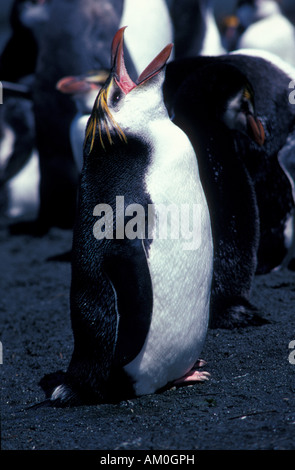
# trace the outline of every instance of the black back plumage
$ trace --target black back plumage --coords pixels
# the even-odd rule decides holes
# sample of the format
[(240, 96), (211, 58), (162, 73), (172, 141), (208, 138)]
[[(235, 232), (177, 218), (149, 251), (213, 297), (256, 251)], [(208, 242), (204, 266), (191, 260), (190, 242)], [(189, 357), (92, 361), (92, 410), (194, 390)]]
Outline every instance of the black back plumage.
[[(131, 393), (131, 387), (121, 369), (137, 355), (142, 347), (149, 327), (152, 309), (152, 286), (145, 253), (148, 248), (148, 240), (116, 239), (116, 232), (113, 240), (96, 240), (93, 233), (93, 228), (97, 218), (93, 216), (94, 207), (99, 203), (108, 204), (114, 209), (114, 229), (116, 225), (116, 195), (124, 195), (124, 208), (135, 201), (146, 208), (151, 201), (143, 189), (144, 168), (149, 164), (149, 152), (145, 145), (136, 139), (128, 138), (127, 143), (119, 141), (119, 153), (117, 145), (113, 147), (108, 140), (102, 146), (97, 129), (93, 148), (89, 154), (90, 144), (86, 146), (80, 185), (77, 221), (74, 231), (72, 263), (71, 314), (73, 329), (75, 335), (75, 348), (72, 360), (68, 370), (68, 377), (74, 377), (79, 384), (83, 383), (84, 392), (80, 390), (79, 395), (90, 397), (93, 393), (96, 399), (101, 401), (107, 396), (108, 400)], [(120, 390), (112, 386), (112, 377), (122, 374)], [(114, 143), (120, 137), (113, 131), (112, 136)], [(119, 326), (117, 332), (117, 310), (120, 317)], [(124, 226), (131, 217), (124, 217)], [(87, 357), (81, 357), (87, 350)]]
[[(254, 273), (265, 273), (282, 263), (287, 252), (284, 230), (286, 222), (291, 215), (294, 205), (291, 182), (280, 163), (280, 155), (294, 126), (294, 110), (288, 100), (290, 79), (288, 75), (269, 62), (260, 58), (234, 54), (220, 57), (199, 57), (176, 62), (168, 65), (164, 89), (167, 105), (174, 117), (174, 121), (187, 132), (197, 150), (202, 180), (212, 214), (213, 232), (215, 227), (215, 277), (216, 295), (213, 287), (212, 304), (224, 292), (228, 301), (232, 303), (235, 296), (234, 284), (239, 292), (248, 299)], [(245, 86), (251, 90), (256, 113), (260, 120), (265, 134), (263, 144), (256, 142), (246, 126), (242, 129), (238, 127), (230, 129), (225, 123), (224, 116), (230, 99)], [(216, 252), (218, 246), (217, 237), (221, 244), (231, 225), (226, 226), (225, 220), (230, 214), (237, 216), (241, 237), (236, 247), (235, 254), (240, 253), (243, 259), (244, 271), (237, 266), (234, 270), (229, 257), (225, 261), (222, 250)], [(235, 280), (231, 278), (228, 292), (223, 277), (228, 269), (237, 274)], [(215, 322), (218, 309), (213, 308), (213, 324), (226, 324), (225, 319)], [(228, 237), (227, 246), (233, 247), (237, 238), (234, 232), (232, 238)], [(257, 264), (256, 271), (253, 255), (257, 250)], [(255, 227), (259, 229), (259, 246), (255, 232)], [(245, 305), (245, 309), (251, 313), (252, 307)], [(247, 205), (242, 199), (241, 193), (245, 194)], [(246, 231), (243, 235), (243, 224)], [(248, 239), (248, 247), (244, 244)]]
[[(168, 106), (174, 116), (173, 121), (187, 133), (195, 149), (198, 159), (201, 180), (205, 191), (210, 211), (214, 244), (214, 268), (211, 301), (211, 327), (230, 327), (260, 321), (254, 314), (255, 308), (248, 302), (256, 266), (256, 252), (258, 247), (259, 231), (258, 212), (253, 184), (242, 160), (237, 157), (235, 145), (231, 132), (221, 120), (229, 90), (232, 96), (246, 85), (244, 78), (234, 67), (229, 74), (227, 69), (228, 80), (224, 82), (219, 77), (225, 71), (222, 65), (216, 74), (216, 69), (210, 60), (200, 58), (200, 62), (186, 61), (168, 65), (164, 90)], [(174, 78), (180, 79), (180, 85), (175, 87)], [(182, 83), (181, 73), (187, 74), (186, 80)], [(170, 91), (177, 89), (175, 94)]]

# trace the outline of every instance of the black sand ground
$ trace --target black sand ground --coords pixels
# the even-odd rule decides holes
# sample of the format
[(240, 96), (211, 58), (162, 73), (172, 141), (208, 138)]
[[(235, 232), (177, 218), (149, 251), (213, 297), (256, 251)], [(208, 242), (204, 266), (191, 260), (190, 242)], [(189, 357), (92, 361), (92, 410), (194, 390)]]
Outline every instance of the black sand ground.
[(167, 391), (162, 394), (151, 395), (114, 405), (83, 406), (70, 409), (41, 408), (37, 409), (25, 409), (45, 398), (37, 383), (44, 374), (66, 368), (71, 356), (72, 344), (69, 309), (70, 264), (46, 261), (47, 257), (68, 250), (71, 244), (71, 232), (53, 229), (44, 238), (32, 238), (28, 236), (9, 237), (6, 225), (2, 222), (0, 230), (1, 270), (1, 340), (3, 347), (3, 363), (0, 367), (2, 395), (2, 421), (1, 444), (2, 450), (149, 450), (295, 450), (295, 364), (290, 363), (292, 351), (288, 344), (295, 339), (295, 272), (282, 271), (256, 277), (253, 298), (270, 321), (268, 325), (234, 330), (209, 330), (202, 356), (207, 362), (206, 368), (212, 375), (207, 383)]

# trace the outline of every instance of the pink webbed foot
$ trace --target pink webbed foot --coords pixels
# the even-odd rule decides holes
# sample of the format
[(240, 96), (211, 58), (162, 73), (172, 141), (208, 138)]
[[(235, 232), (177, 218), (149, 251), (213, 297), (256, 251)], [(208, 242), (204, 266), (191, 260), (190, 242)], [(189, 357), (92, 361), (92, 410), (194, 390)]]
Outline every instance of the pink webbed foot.
[(182, 377), (178, 379), (173, 382), (173, 385), (187, 385), (208, 380), (209, 380), (210, 374), (210, 373), (206, 371), (203, 371), (197, 370), (202, 367), (207, 363), (204, 360), (200, 359), (195, 364), (191, 370)]

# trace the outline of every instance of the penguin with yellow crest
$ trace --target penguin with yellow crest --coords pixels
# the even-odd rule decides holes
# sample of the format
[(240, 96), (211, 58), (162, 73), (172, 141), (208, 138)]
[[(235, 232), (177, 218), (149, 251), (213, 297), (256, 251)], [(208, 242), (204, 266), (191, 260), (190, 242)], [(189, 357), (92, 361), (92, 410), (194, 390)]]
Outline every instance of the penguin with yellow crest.
[[(41, 384), (47, 395), (46, 403), (56, 406), (65, 406), (113, 401), (156, 392), (174, 383), (204, 381), (209, 374), (196, 369), (205, 339), (208, 325), (213, 258), (213, 247), (209, 211), (199, 176), (196, 155), (186, 135), (170, 121), (163, 99), (162, 90), (166, 64), (173, 45), (166, 46), (133, 83), (125, 67), (123, 51), (124, 26), (114, 36), (111, 51), (111, 73), (97, 96), (86, 128), (83, 166), (80, 179), (78, 208), (73, 241), (71, 297), (71, 316), (74, 339), (74, 351), (67, 371), (48, 375), (42, 379)], [(166, 220), (166, 236), (161, 232), (164, 219), (159, 212), (164, 208), (172, 209)], [(194, 234), (189, 208), (193, 210), (198, 243), (188, 237)], [(175, 213), (179, 215), (179, 229), (177, 233)], [(190, 230), (183, 229), (189, 223)]]

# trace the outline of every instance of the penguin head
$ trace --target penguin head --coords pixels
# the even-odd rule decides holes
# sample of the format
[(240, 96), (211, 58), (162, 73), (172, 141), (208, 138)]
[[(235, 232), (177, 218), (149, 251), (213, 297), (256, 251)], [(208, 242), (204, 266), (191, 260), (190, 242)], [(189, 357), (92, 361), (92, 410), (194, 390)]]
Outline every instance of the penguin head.
[(144, 131), (150, 116), (154, 119), (156, 114), (167, 112), (163, 102), (161, 86), (164, 79), (164, 68), (172, 50), (173, 44), (167, 45), (145, 69), (134, 83), (130, 77), (125, 66), (124, 55), (124, 31), (126, 27), (121, 27), (114, 37), (111, 50), (111, 73), (96, 98), (86, 129), (84, 147), (86, 153), (90, 154), (96, 145), (106, 151), (108, 145), (112, 145), (118, 138), (123, 142), (127, 143), (126, 132), (130, 134)]
[[(200, 127), (209, 133), (212, 125), (216, 124), (225, 131), (238, 131), (247, 135), (252, 141), (261, 146), (264, 142), (265, 136), (263, 126), (256, 114), (254, 90), (244, 73), (221, 56), (216, 58), (208, 57), (198, 57), (189, 62), (183, 61), (174, 64), (170, 63), (167, 68), (168, 72), (164, 86), (164, 94), (167, 106), (171, 115), (186, 116)], [(188, 71), (187, 77), (181, 83), (181, 75), (182, 69), (186, 70), (186, 66)]]
[(222, 117), (223, 122), (231, 129), (240, 131), (245, 133), (260, 146), (264, 145), (265, 138), (265, 134), (263, 126), (261, 122), (256, 116), (254, 98), (254, 92), (251, 84), (247, 81), (245, 81), (240, 89), (235, 94), (230, 96), (226, 103), (226, 107)]
[(253, 141), (260, 146), (264, 145), (265, 135), (263, 125), (257, 116), (255, 102), (255, 93), (252, 85), (243, 72), (235, 65), (225, 62), (221, 57), (221, 60), (209, 59), (206, 66), (202, 67), (198, 70), (198, 76), (205, 85), (199, 92), (199, 97), (201, 94), (204, 101), (203, 112), (208, 114), (211, 118), (213, 115), (229, 129), (241, 132), (245, 134)]

